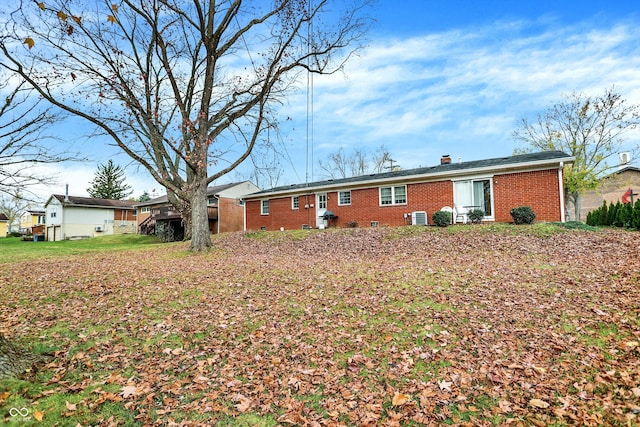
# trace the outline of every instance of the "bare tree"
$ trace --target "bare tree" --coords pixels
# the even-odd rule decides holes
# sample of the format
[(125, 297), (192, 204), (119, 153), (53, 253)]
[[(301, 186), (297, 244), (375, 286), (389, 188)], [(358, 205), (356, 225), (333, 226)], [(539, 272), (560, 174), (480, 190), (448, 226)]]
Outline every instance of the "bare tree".
[(271, 2), (244, 0), (129, 0), (80, 3), (69, 0), (51, 0), (46, 2), (24, 2), (10, 17), (1, 39), (2, 65), (20, 74), (48, 101), (68, 112), (91, 122), (166, 188), (170, 200), (182, 213), (187, 225), (186, 236), (191, 238), (190, 250), (199, 251), (211, 246), (208, 224), (206, 190), (208, 184), (231, 171), (244, 161), (269, 130), (277, 128), (276, 105), (296, 83), (301, 71), (323, 74), (337, 71), (358, 47), (370, 21), (361, 15), (368, 0), (355, 0), (351, 3), (334, 0), (278, 0)]
[(516, 154), (535, 150), (559, 150), (576, 157), (574, 163), (565, 167), (564, 172), (565, 200), (573, 205), (576, 220), (580, 220), (580, 197), (585, 191), (597, 188), (600, 177), (614, 165), (609, 165), (606, 161), (621, 150), (625, 134), (637, 127), (640, 122), (640, 106), (627, 104), (620, 94), (615, 92), (614, 87), (604, 91), (603, 95), (589, 96), (574, 92), (542, 113), (533, 121), (523, 117), (513, 135), (516, 140), (524, 143), (525, 147), (515, 150)]
[(17, 193), (12, 195), (4, 194), (6, 195), (0, 195), (0, 213), (4, 213), (8, 220), (9, 229), (11, 230), (11, 226), (17, 223), (20, 217), (32, 204), (30, 201), (22, 197), (21, 193)]
[(49, 126), (56, 121), (61, 119), (60, 115), (54, 114), (50, 108), (44, 107), (37, 96), (33, 96), (33, 90), (24, 82), (6, 72), (0, 74), (0, 93), (5, 98), (0, 107), (0, 192), (12, 197), (27, 197), (31, 194), (29, 188), (35, 185), (51, 181), (52, 177), (37, 171), (37, 166), (45, 164), (57, 163), (74, 159), (73, 157), (47, 143), (53, 142), (53, 138), (48, 134)]
[(348, 155), (342, 147), (335, 152), (328, 155), (325, 161), (319, 160), (318, 163), (320, 169), (324, 172), (327, 177), (334, 179), (365, 175), (371, 173), (379, 173), (384, 172), (391, 158), (389, 153), (383, 145), (375, 153), (370, 154), (361, 149), (355, 149)]

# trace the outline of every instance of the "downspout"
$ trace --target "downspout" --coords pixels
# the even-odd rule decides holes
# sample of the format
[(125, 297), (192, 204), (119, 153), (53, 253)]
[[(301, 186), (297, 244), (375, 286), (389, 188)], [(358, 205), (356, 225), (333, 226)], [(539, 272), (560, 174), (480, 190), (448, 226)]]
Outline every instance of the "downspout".
[(560, 213), (561, 221), (563, 224), (566, 220), (565, 211), (564, 186), (563, 179), (563, 172), (564, 162), (561, 161), (559, 164), (558, 173), (559, 190), (560, 204)]
[(221, 213), (221, 207), (220, 198), (219, 196), (215, 196), (217, 201), (217, 210), (218, 214), (217, 225), (217, 234), (220, 234)]

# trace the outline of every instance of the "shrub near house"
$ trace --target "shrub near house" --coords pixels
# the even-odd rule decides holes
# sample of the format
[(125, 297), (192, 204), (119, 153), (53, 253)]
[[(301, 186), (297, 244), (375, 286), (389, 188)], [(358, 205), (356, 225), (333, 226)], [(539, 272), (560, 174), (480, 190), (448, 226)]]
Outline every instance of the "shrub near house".
[[(563, 176), (563, 166), (573, 161), (573, 157), (558, 151), (543, 152), (475, 161), (451, 163), (449, 156), (442, 157), (440, 165), (371, 175), (279, 187), (246, 196), (246, 230), (268, 230), (310, 228), (330, 226), (346, 227), (353, 220), (361, 226), (393, 226), (411, 224), (412, 212), (426, 212), (426, 217), (431, 218), (433, 213), (445, 207), (459, 206), (469, 210), (482, 210), (484, 222), (512, 222), (511, 209), (520, 206), (530, 206), (536, 213), (538, 221), (564, 221)], [(325, 215), (329, 210), (333, 217), (325, 220)]]

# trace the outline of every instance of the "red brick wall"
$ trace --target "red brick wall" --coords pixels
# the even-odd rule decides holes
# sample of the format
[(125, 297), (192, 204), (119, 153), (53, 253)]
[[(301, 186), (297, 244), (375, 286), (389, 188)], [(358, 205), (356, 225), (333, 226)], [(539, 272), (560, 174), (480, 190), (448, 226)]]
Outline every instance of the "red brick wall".
[(524, 206), (530, 206), (536, 215), (536, 221), (561, 221), (559, 190), (558, 170), (542, 170), (544, 171), (522, 172), (494, 176), (493, 188), (494, 192), (495, 222), (512, 222), (510, 211), (513, 207)]
[[(355, 189), (351, 189), (351, 205), (338, 206), (338, 191), (327, 191), (327, 209), (333, 211), (338, 217), (336, 221), (331, 221), (331, 226), (345, 227), (350, 221), (355, 220), (360, 227), (368, 227), (372, 221), (378, 221), (380, 226), (396, 226), (411, 222), (410, 216), (406, 221), (404, 215), (416, 211), (426, 211), (429, 224), (433, 213), (445, 206), (453, 207), (453, 183), (449, 180), (432, 182), (412, 183), (407, 184), (407, 204), (403, 205), (379, 206), (379, 187)], [(530, 205), (536, 214), (536, 220), (545, 221), (560, 221), (558, 170), (549, 170), (498, 175), (494, 176), (493, 195), (496, 222), (512, 222), (510, 211), (513, 207)], [(299, 196), (299, 209), (291, 210), (291, 196), (270, 199), (269, 215), (260, 215), (261, 202), (257, 200), (246, 201), (246, 211), (247, 231), (259, 230), (263, 225), (267, 230), (290, 229), (300, 229), (303, 223), (315, 228), (316, 224), (315, 214), (315, 194), (310, 194), (307, 202), (304, 195)], [(308, 209), (304, 207), (306, 203), (314, 205)]]
[[(452, 206), (453, 192), (453, 186), (451, 181), (442, 181), (438, 182), (407, 184), (407, 204), (403, 205), (379, 206), (379, 187), (356, 189), (351, 189), (351, 205), (338, 206), (338, 191), (327, 191), (327, 209), (334, 212), (338, 216), (337, 220), (331, 222), (331, 226), (345, 227), (352, 220), (357, 221), (359, 226), (369, 226), (372, 221), (378, 221), (380, 226), (393, 226), (405, 224), (404, 213), (409, 214), (413, 211), (427, 211), (430, 223), (430, 217), (434, 211), (439, 210), (444, 206)], [(316, 203), (315, 194), (306, 195), (299, 195), (299, 209), (292, 211), (291, 196), (269, 199), (269, 215), (261, 215), (261, 202), (257, 200), (246, 201), (247, 231), (260, 230), (263, 226), (270, 230), (277, 230), (283, 227), (287, 229), (300, 229), (303, 223), (316, 228)], [(305, 209), (306, 204), (315, 206)]]

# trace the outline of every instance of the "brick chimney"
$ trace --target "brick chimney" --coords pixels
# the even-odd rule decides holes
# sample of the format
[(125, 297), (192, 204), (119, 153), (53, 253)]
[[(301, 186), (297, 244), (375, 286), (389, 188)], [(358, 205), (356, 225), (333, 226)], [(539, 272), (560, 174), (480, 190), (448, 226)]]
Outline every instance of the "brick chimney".
[(441, 165), (450, 164), (451, 162), (451, 157), (447, 154), (442, 156), (440, 162), (441, 160)]

